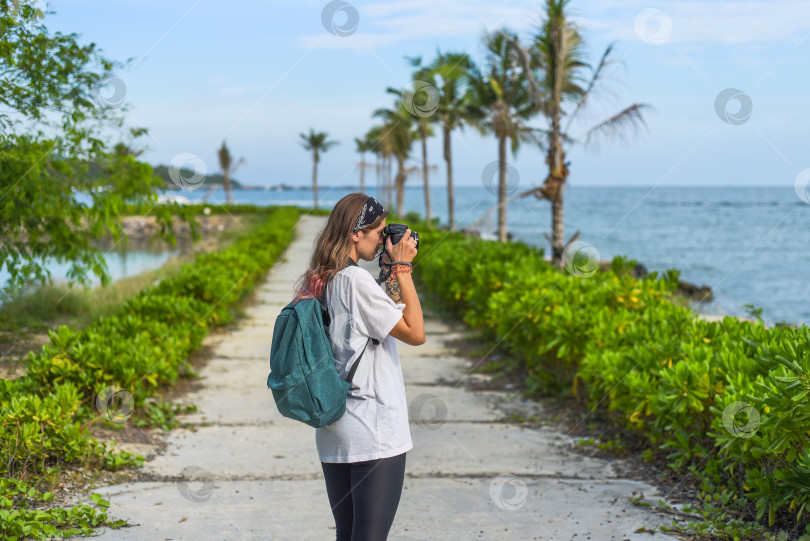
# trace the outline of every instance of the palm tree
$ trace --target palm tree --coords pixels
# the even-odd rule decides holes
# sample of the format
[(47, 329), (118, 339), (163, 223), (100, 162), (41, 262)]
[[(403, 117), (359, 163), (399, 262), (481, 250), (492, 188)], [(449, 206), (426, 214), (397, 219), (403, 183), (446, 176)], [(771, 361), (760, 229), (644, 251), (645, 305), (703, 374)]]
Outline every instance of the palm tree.
[(430, 126), (438, 120), (435, 115), (438, 104), (438, 92), (433, 72), (430, 68), (422, 66), (422, 61), (421, 57), (410, 58), (406, 56), (408, 63), (418, 69), (413, 72), (411, 82), (408, 89), (402, 90), (391, 88), (386, 89), (390, 93), (400, 95), (409, 102), (405, 107), (416, 119), (415, 133), (421, 143), (422, 161), (423, 188), (425, 200), (425, 218), (428, 223), (431, 219), (431, 211), (429, 185), (429, 172), (427, 150), (427, 138), (435, 134)]
[(376, 160), (375, 168), (377, 184), (377, 196), (379, 200), (384, 202), (386, 207), (391, 207), (390, 193), (387, 180), (384, 169), (387, 157), (387, 149), (383, 143), (381, 134), (385, 131), (383, 126), (379, 125), (370, 128), (365, 137), (370, 146), (369, 150), (374, 153)]
[(359, 164), (360, 170), (360, 191), (365, 193), (365, 177), (364, 173), (366, 168), (371, 165), (365, 162), (365, 153), (374, 150), (375, 142), (369, 139), (368, 134), (363, 138), (354, 138), (357, 150), (361, 157), (361, 160)]
[(403, 209), (404, 187), (407, 177), (405, 170), (405, 161), (409, 156), (414, 136), (412, 129), (412, 117), (401, 101), (397, 100), (393, 109), (379, 109), (373, 112), (373, 116), (382, 118), (384, 123), (379, 139), (382, 150), (397, 159), (397, 171), (394, 183), (396, 191), (397, 200), (394, 214), (401, 216)]
[(226, 144), (224, 139), (221, 146), (217, 151), (220, 167), (223, 171), (224, 187), (226, 194), (227, 205), (232, 203), (232, 198), (230, 188), (230, 174), (236, 171), (241, 164), (245, 161), (243, 157), (235, 164), (233, 164), (233, 158)]
[[(562, 255), (566, 247), (579, 237), (578, 231), (565, 244), (563, 224), (563, 190), (569, 174), (565, 145), (572, 145), (579, 142), (568, 134), (573, 119), (589, 104), (592, 96), (602, 87), (607, 68), (617, 61), (612, 57), (614, 42), (608, 45), (595, 69), (586, 62), (583, 40), (577, 25), (569, 20), (566, 11), (569, 0), (546, 0), (545, 18), (528, 49), (523, 48), (514, 36), (505, 36), (518, 52), (524, 74), (528, 77), (530, 91), (539, 113), (545, 118), (548, 127), (544, 132), (546, 136), (546, 159), (548, 173), (542, 186), (517, 194), (514, 199), (531, 194), (550, 201), (552, 216), (552, 235), (544, 234), (552, 246), (552, 263), (560, 269), (564, 264)], [(626, 128), (631, 127), (635, 130), (645, 123), (641, 112), (650, 105), (635, 103), (586, 130), (584, 140), (584, 147), (596, 146), (603, 137), (625, 136)]]
[(436, 58), (430, 66), (437, 82), (440, 97), (438, 106), (437, 115), (442, 124), (443, 140), (443, 156), (446, 163), (448, 204), (448, 224), (451, 231), (455, 231), (453, 173), (452, 164), (451, 133), (454, 129), (459, 127), (463, 129), (464, 123), (475, 118), (478, 109), (472, 106), (472, 95), (468, 83), (468, 76), (471, 63), (469, 56), (465, 53), (444, 53), (438, 52)]
[(502, 242), (507, 241), (506, 220), (507, 201), (506, 194), (506, 173), (507, 169), (506, 154), (506, 143), (509, 138), (513, 155), (516, 156), (521, 142), (530, 140), (542, 145), (541, 141), (537, 138), (534, 130), (526, 125), (525, 120), (531, 116), (533, 106), (524, 71), (520, 69), (518, 51), (512, 44), (517, 41), (517, 36), (504, 29), (485, 34), (483, 38), (486, 54), (484, 69), (486, 73), (481, 73), (478, 67), (471, 64), (469, 70), (469, 81), (472, 89), (474, 105), (482, 112), (473, 123), (483, 134), (493, 133), (498, 141), (499, 180), (498, 185), (498, 239)]
[(321, 153), (325, 153), (332, 147), (340, 143), (337, 141), (331, 141), (327, 140), (328, 136), (327, 132), (315, 132), (311, 127), (309, 134), (300, 133), (299, 135), (302, 141), (299, 141), (306, 150), (312, 151), (313, 161), (313, 180), (314, 202), (314, 208), (318, 209), (317, 165), (319, 161)]
[(393, 192), (392, 167), (392, 159), (393, 155), (391, 139), (382, 136), (388, 131), (385, 125), (378, 125), (371, 128), (367, 133), (367, 137), (372, 145), (372, 149), (377, 159), (377, 166), (376, 164), (378, 198), (382, 201), (387, 208), (393, 208), (392, 196)]

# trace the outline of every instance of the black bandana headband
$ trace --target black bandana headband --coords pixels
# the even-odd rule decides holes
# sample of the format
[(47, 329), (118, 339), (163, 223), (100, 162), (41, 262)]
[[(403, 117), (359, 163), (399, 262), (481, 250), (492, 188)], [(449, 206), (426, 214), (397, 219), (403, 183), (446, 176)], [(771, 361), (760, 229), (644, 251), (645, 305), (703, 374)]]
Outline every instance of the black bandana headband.
[(369, 197), (365, 204), (363, 206), (354, 224), (352, 231), (354, 233), (366, 228), (372, 224), (385, 212), (385, 208), (374, 197)]

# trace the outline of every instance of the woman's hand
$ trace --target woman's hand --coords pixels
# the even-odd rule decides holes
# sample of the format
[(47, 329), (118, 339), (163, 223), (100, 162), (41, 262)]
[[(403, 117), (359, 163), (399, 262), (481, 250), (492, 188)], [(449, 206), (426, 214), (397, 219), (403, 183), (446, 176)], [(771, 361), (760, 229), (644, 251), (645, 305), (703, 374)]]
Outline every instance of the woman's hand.
[[(390, 236), (386, 239), (386, 248), (389, 255), (390, 253), (394, 261), (406, 261), (411, 262), (417, 253), (416, 244), (416, 240), (411, 237), (411, 230), (407, 228), (406, 232), (397, 244), (392, 244)], [(389, 264), (391, 260), (385, 261), (388, 259), (387, 254), (383, 254), (383, 263)]]

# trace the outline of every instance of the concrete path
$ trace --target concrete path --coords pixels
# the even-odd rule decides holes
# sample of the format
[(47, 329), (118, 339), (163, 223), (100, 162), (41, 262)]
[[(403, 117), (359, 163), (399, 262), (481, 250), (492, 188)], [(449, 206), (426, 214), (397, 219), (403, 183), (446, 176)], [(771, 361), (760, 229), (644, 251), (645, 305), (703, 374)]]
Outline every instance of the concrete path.
[[(314, 429), (279, 416), (266, 383), (271, 335), (276, 315), (290, 299), (293, 285), (308, 262), (315, 233), (325, 224), (325, 218), (305, 216), (299, 222), (295, 241), (256, 292), (258, 301), (231, 332), (210, 336), (207, 342), (216, 355), (201, 372), (203, 388), (185, 397), (201, 411), (183, 419), (196, 427), (171, 431), (166, 452), (143, 466), (149, 480), (99, 489), (111, 501), (109, 516), (128, 520), (134, 527), (101, 531), (106, 539), (137, 540), (261, 539), (298, 541), (335, 539), (335, 531), (314, 439)], [(672, 520), (630, 503), (629, 498), (643, 494), (645, 501), (655, 505), (659, 495), (653, 486), (616, 477), (611, 462), (582, 456), (571, 449), (571, 438), (550, 428), (531, 428), (500, 422), (504, 415), (495, 405), (503, 392), (467, 392), (462, 384), (437, 384), (466, 378), (465, 359), (454, 357), (446, 342), (461, 336), (459, 325), (427, 319), (427, 343), (416, 348), (399, 342), (415, 448), (407, 453), (406, 477), (401, 501), (389, 540), (419, 540), (510, 539), (523, 540), (670, 540), (669, 534), (633, 533), (640, 528), (655, 528)]]

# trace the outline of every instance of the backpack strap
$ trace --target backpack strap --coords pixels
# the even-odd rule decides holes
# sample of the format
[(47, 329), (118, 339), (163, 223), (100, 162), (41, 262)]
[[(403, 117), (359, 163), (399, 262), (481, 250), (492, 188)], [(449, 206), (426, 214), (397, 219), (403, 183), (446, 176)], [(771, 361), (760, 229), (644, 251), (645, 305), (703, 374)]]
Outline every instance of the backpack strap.
[(325, 299), (325, 293), (323, 296), (323, 300), (319, 299), (321, 314), (322, 318), (323, 326), (328, 328), (331, 324), (331, 320), (328, 309)]
[(379, 345), (379, 340), (374, 338), (370, 338), (366, 345), (358, 358), (354, 363), (347, 377), (347, 381), (351, 383), (352, 380), (359, 363), (359, 362), (363, 355), (368, 345), (369, 341), (373, 341), (375, 345)]

